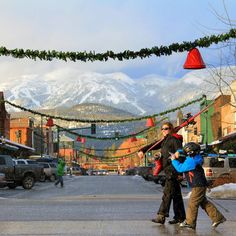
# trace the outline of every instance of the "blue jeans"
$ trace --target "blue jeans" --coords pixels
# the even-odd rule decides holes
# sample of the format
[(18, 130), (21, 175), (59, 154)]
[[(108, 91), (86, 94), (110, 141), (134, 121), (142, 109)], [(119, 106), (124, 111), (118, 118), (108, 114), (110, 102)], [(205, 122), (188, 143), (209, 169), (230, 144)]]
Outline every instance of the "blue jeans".
[(64, 184), (63, 183), (63, 176), (58, 176), (58, 179), (55, 184), (56, 185), (60, 183), (62, 188)]

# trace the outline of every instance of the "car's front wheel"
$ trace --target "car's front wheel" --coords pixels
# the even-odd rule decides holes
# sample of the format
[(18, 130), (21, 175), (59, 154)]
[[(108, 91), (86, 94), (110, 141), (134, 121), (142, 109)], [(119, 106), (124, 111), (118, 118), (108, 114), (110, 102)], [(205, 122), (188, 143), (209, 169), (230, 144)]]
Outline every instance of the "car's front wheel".
[(28, 175), (29, 176), (25, 176), (22, 182), (22, 185), (24, 189), (31, 189), (34, 185), (34, 178), (32, 176)]

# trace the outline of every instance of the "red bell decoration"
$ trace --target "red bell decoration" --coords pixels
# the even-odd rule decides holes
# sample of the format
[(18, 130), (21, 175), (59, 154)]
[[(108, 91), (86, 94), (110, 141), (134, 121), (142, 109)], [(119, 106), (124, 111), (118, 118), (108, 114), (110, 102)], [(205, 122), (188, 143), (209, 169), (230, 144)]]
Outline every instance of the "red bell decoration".
[(136, 142), (137, 140), (136, 136), (132, 136), (130, 139), (130, 142)]
[(50, 127), (54, 126), (54, 123), (52, 118), (50, 116), (49, 119), (48, 118), (46, 126)]
[(153, 119), (154, 118), (148, 118), (146, 123), (146, 127), (154, 127), (155, 125)]
[(204, 62), (198, 49), (196, 48), (191, 49), (188, 53), (188, 55), (183, 67), (185, 68), (183, 69), (202, 69), (206, 68), (206, 66)]
[(81, 137), (79, 135), (76, 140), (77, 142), (81, 142)]

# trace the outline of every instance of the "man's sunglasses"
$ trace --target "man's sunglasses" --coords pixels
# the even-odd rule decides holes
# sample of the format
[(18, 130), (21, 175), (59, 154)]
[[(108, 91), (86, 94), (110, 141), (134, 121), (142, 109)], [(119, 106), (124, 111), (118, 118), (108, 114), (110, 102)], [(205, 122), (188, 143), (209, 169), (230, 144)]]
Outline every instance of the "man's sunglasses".
[(171, 128), (163, 128), (160, 130), (169, 130)]

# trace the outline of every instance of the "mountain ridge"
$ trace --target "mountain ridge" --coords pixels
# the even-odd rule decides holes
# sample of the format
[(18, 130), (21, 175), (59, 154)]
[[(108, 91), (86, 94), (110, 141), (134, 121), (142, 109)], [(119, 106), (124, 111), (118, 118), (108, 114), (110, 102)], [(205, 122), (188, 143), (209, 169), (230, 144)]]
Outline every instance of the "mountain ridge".
[[(67, 68), (64, 68), (59, 70), (55, 70), (45, 74), (39, 75), (34, 74), (30, 75), (21, 75), (13, 79), (8, 79), (0, 83), (0, 90), (4, 92), (5, 99), (14, 103), (30, 109), (48, 109), (62, 107), (72, 107), (81, 104), (99, 104), (106, 105), (129, 112), (136, 115), (145, 115), (157, 113), (179, 106), (187, 102), (200, 97), (204, 94), (209, 98), (216, 96), (218, 88), (211, 81), (217, 80), (214, 78), (211, 79), (212, 73), (207, 69), (188, 72), (183, 78), (176, 79), (154, 75), (148, 75), (138, 79), (133, 79), (121, 72), (105, 74), (90, 72), (81, 73)], [(229, 70), (225, 67), (225, 77), (230, 77)], [(231, 74), (236, 73), (236, 66), (231, 68)], [(8, 106), (9, 111), (16, 110)], [(222, 74), (222, 68), (219, 68)]]

